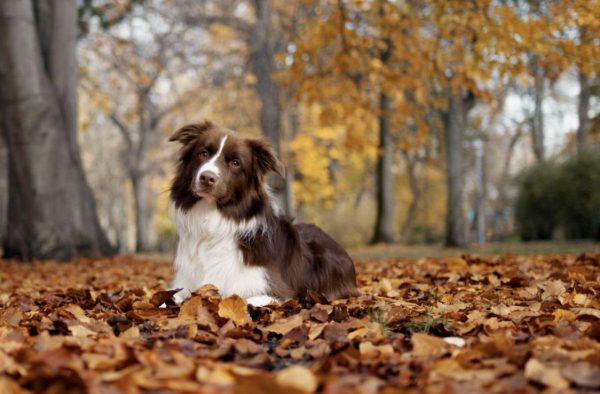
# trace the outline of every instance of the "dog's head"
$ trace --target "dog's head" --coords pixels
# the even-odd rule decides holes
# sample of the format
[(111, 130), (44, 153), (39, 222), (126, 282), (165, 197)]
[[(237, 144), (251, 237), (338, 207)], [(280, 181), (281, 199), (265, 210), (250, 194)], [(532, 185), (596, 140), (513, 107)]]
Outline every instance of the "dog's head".
[(242, 203), (249, 195), (264, 195), (264, 183), (265, 175), (272, 171), (282, 175), (283, 171), (282, 165), (275, 155), (271, 145), (264, 140), (244, 138), (229, 130), (208, 122), (187, 125), (175, 132), (169, 140), (181, 143), (177, 172), (171, 190), (171, 197), (179, 208), (190, 209), (200, 197), (213, 200), (222, 208)]

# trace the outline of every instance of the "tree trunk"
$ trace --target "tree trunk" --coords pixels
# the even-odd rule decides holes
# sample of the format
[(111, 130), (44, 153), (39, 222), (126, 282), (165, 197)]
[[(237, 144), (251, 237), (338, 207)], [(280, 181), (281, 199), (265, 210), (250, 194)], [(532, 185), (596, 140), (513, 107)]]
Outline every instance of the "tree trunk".
[(136, 240), (136, 252), (146, 252), (152, 250), (151, 229), (151, 222), (152, 216), (149, 208), (148, 193), (145, 186), (145, 180), (143, 176), (134, 173), (130, 175), (130, 179), (132, 186), (135, 218)]
[(543, 161), (545, 158), (545, 136), (543, 110), (543, 101), (545, 90), (545, 75), (543, 67), (537, 64), (537, 58), (533, 57), (532, 63), (534, 78), (534, 112), (531, 124), (531, 131), (533, 150), (537, 161)]
[(477, 222), (476, 226), (477, 232), (477, 241), (480, 245), (486, 242), (486, 196), (486, 184), (485, 147), (486, 145), (484, 139), (477, 139), (474, 141), (475, 155), (476, 200), (476, 216)]
[(8, 212), (8, 232), (5, 242), (5, 255), (29, 259), (69, 259), (79, 254), (110, 254), (113, 250), (101, 228), (96, 214), (93, 196), (84, 175), (77, 141), (75, 107), (75, 79), (76, 75), (75, 52), (77, 29), (77, 10), (75, 0), (49, 2), (41, 1), (0, 1), (0, 97), (3, 114), (5, 139), (8, 152), (9, 191)]
[(273, 73), (275, 70), (274, 58), (275, 52), (275, 40), (274, 35), (278, 33), (272, 30), (272, 9), (271, 0), (255, 0), (252, 2), (256, 16), (256, 22), (249, 36), (250, 58), (250, 62), (252, 70), (257, 77), (256, 89), (261, 101), (261, 109), (260, 116), (261, 128), (265, 136), (272, 144), (278, 156), (280, 155), (280, 130), (281, 108), (279, 100), (279, 87), (272, 78)]
[(394, 242), (393, 232), (394, 214), (394, 197), (392, 168), (393, 148), (390, 132), (389, 119), (390, 98), (383, 92), (381, 92), (379, 106), (380, 106), (379, 125), (379, 141), (376, 174), (376, 197), (377, 207), (375, 229), (371, 243), (390, 243)]
[(406, 218), (401, 229), (401, 242), (406, 243), (408, 242), (409, 234), (416, 215), (419, 199), (420, 201), (421, 190), (416, 170), (416, 158), (414, 163), (411, 160), (410, 155), (407, 151), (404, 155), (407, 163), (410, 188), (411, 188), (412, 198), (410, 205), (408, 209)]
[(462, 145), (463, 141), (463, 135), (468, 112), (474, 104), (474, 98), (470, 92), (466, 98), (462, 98), (461, 89), (457, 92), (450, 92), (449, 97), (448, 110), (445, 116), (444, 122), (445, 130), (445, 139), (447, 162), (447, 202), (446, 225), (445, 245), (452, 247), (464, 247), (466, 244), (465, 237), (464, 214), (463, 210), (464, 202), (463, 189), (464, 185), (462, 157), (463, 153)]
[(284, 200), (284, 212), (289, 218), (293, 218), (296, 216), (293, 190), (293, 184), (295, 176), (294, 154), (292, 149), (291, 144), (297, 133), (298, 129), (298, 117), (294, 109), (289, 106), (283, 111), (285, 121), (283, 129), (284, 138), (283, 143), (282, 157), (285, 161), (285, 177)]
[(2, 112), (0, 109), (0, 249), (4, 243), (6, 233), (8, 197), (8, 154), (4, 140), (4, 134), (2, 126)]
[(588, 137), (589, 123), (590, 89), (589, 78), (582, 72), (579, 72), (580, 91), (578, 105), (578, 111), (579, 125), (577, 131), (577, 151), (580, 155), (586, 148)]

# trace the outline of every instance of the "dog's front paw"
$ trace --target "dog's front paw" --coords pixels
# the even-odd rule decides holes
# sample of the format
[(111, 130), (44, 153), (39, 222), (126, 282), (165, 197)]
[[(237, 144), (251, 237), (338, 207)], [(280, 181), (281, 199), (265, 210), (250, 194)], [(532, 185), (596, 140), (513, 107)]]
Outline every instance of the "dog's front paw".
[(189, 289), (185, 288), (182, 288), (178, 293), (174, 294), (173, 298), (175, 302), (179, 305), (185, 300), (189, 298), (191, 296), (191, 292)]
[(280, 304), (278, 300), (272, 297), (265, 295), (259, 295), (261, 296), (256, 296), (250, 297), (246, 299), (247, 303), (255, 307), (262, 307), (268, 305), (275, 305)]

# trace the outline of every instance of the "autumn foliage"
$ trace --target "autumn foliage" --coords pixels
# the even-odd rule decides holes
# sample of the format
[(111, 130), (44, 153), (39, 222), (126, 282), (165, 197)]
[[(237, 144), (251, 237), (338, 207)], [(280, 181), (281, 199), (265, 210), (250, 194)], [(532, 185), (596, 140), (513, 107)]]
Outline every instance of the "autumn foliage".
[(220, 298), (217, 289), (209, 285), (197, 290), (181, 307), (171, 301), (173, 292), (163, 290), (172, 273), (169, 263), (122, 257), (100, 260), (79, 260), (73, 263), (32, 263), (0, 262), (0, 392), (89, 392), (93, 393), (188, 392), (300, 393), (305, 392), (349, 393), (388, 393), (402, 391), (457, 392), (535, 392), (550, 389), (600, 390), (600, 286), (600, 255), (594, 254), (556, 256), (479, 258), (471, 256), (437, 259), (371, 261), (358, 263), (358, 279), (362, 295), (354, 299), (330, 302), (314, 292), (299, 300), (290, 300), (281, 305), (262, 308), (249, 307), (241, 297)]

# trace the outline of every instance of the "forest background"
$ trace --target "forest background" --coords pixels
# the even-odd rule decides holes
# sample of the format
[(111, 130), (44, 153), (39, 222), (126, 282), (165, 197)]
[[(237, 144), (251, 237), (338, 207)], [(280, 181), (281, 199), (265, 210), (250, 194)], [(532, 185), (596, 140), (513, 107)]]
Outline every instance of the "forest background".
[(335, 1), (221, 0), (83, 0), (76, 2), (2, 2), (0, 50), (0, 121), (0, 234), (6, 256), (69, 258), (86, 252), (172, 252), (176, 233), (169, 214), (168, 193), (177, 147), (167, 142), (169, 135), (183, 124), (209, 119), (248, 136), (263, 136), (271, 141), (286, 167), (286, 178), (270, 180), (288, 216), (318, 224), (347, 246), (385, 243), (465, 245), (475, 243), (541, 239), (600, 239), (600, 3), (595, 0), (544, 1), (540, 0), (339, 0)]

